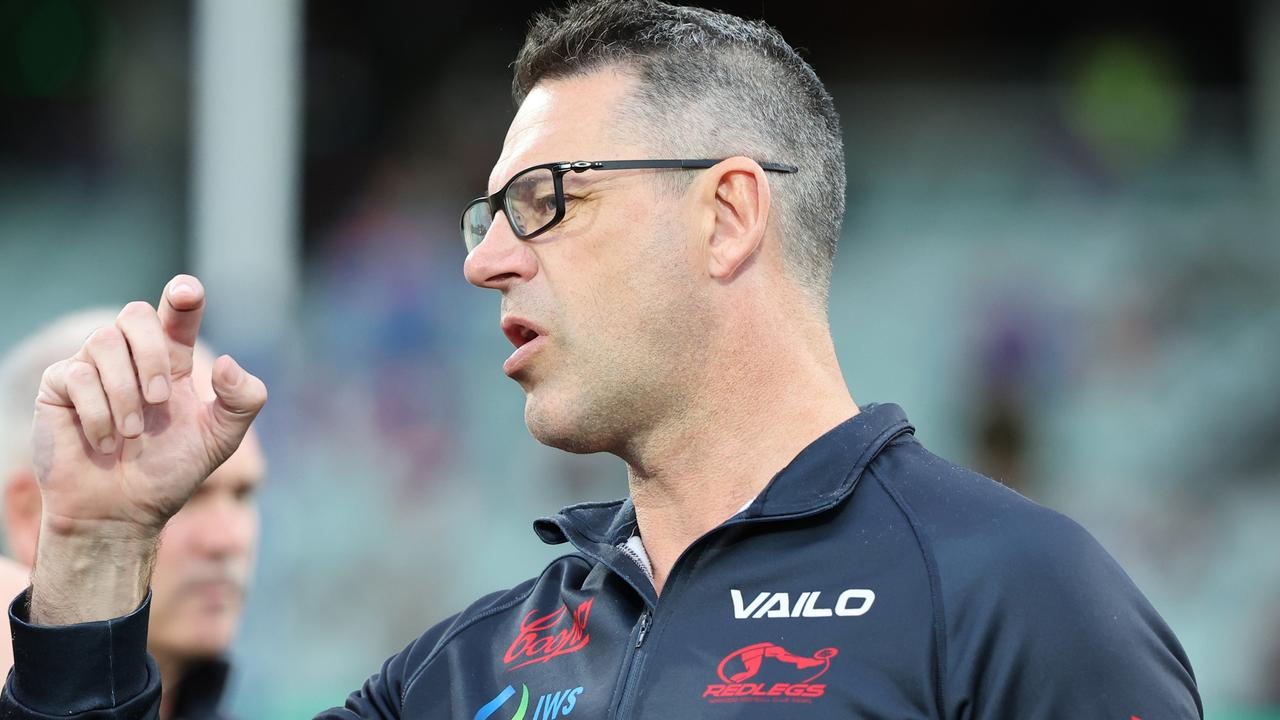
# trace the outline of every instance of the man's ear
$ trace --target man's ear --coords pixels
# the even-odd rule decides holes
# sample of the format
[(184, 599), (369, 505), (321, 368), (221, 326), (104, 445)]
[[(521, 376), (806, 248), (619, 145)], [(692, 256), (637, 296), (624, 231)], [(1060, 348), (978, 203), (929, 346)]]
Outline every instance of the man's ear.
[(764, 171), (754, 160), (736, 155), (719, 163), (707, 171), (700, 185), (711, 211), (713, 221), (706, 245), (707, 269), (712, 277), (723, 280), (732, 279), (762, 247), (768, 222), (771, 202), (771, 190)]
[(34, 471), (29, 468), (13, 472), (9, 477), (4, 489), (4, 518), (8, 544), (13, 559), (31, 568), (34, 563), (41, 519), (42, 499)]

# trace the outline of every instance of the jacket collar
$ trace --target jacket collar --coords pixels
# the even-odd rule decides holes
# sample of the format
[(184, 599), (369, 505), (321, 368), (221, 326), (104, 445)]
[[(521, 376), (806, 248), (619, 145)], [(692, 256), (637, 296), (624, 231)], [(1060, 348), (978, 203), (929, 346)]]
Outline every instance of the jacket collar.
[[(867, 404), (860, 412), (813, 441), (777, 474), (741, 515), (748, 520), (791, 517), (810, 514), (832, 507), (850, 494), (869, 462), (894, 438), (914, 431), (902, 409), (894, 404)], [(611, 555), (604, 549), (624, 542), (636, 529), (635, 511), (630, 499), (578, 504), (563, 509), (559, 514), (534, 521), (534, 530), (548, 545), (570, 542), (580, 549), (598, 555)]]

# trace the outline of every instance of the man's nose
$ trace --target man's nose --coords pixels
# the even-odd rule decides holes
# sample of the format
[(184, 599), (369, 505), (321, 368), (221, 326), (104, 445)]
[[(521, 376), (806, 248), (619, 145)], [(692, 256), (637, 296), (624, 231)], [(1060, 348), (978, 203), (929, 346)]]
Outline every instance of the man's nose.
[(506, 218), (501, 215), (495, 218), (484, 238), (468, 255), (464, 264), (464, 274), (469, 282), (479, 287), (501, 290), (509, 289), (512, 285), (530, 280), (537, 272), (537, 257), (529, 246), (514, 235)]

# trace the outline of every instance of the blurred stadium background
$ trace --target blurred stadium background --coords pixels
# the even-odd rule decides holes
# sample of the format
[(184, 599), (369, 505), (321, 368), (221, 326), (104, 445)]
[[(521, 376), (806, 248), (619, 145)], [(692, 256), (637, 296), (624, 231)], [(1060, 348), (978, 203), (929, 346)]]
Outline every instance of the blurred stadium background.
[[(522, 426), (522, 393), (499, 373), (507, 342), (496, 328), (497, 298), (465, 284), (456, 218), (464, 202), (481, 193), (512, 113), (508, 71), (533, 4), (214, 0), (188, 2), (0, 0), (0, 352), (48, 319), (78, 307), (153, 298), (173, 272), (196, 271), (210, 289), (209, 339), (267, 379), (273, 399), (260, 421), (271, 462), (259, 569), (237, 653), (232, 707), (247, 718), (302, 718), (341, 699), (414, 635), (481, 593), (522, 580), (561, 549), (539, 546), (528, 522), (571, 501), (624, 494), (624, 468), (610, 457), (573, 457), (537, 446)], [(716, 6), (770, 21), (806, 53), (835, 96), (846, 126), (850, 204), (832, 292), (833, 333), (856, 400), (902, 403), (926, 444), (1080, 520), (1116, 555), (1183, 640), (1197, 672), (1210, 719), (1280, 717), (1280, 31), (1280, 3), (1071, 2), (1040, 9), (1000, 0), (849, 5), (758, 0)]]

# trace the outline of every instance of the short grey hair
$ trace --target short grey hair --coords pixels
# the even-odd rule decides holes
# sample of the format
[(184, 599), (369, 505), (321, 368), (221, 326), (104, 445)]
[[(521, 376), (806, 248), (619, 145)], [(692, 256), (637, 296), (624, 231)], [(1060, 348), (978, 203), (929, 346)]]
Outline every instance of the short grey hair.
[(829, 294), (831, 269), (844, 214), (846, 179), (840, 122), (831, 97), (810, 65), (769, 25), (712, 10), (674, 6), (652, 0), (588, 0), (535, 16), (514, 65), (513, 97), (519, 105), (539, 81), (581, 76), (610, 67), (635, 75), (640, 86), (618, 114), (656, 152), (688, 158), (746, 155), (762, 162), (782, 162), (800, 167), (795, 175), (769, 174), (787, 268), (816, 301), (824, 308)]

